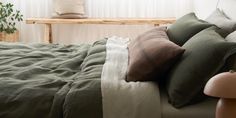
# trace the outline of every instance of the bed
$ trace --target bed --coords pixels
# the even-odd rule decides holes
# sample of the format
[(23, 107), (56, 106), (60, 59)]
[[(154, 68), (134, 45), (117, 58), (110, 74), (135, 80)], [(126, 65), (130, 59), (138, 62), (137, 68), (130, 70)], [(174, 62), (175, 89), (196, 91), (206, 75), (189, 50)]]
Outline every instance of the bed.
[(0, 117), (3, 118), (214, 118), (216, 103), (218, 99), (209, 97), (201, 102), (181, 108), (175, 108), (169, 103), (168, 93), (164, 87), (155, 81), (135, 81), (127, 82), (127, 69), (129, 65), (130, 56), (128, 46), (132, 42), (130, 39), (114, 36), (97, 41), (92, 44), (60, 45), (56, 44), (32, 44), (28, 45), (17, 43), (0, 43)]
[[(129, 39), (121, 39), (117, 37), (112, 37), (110, 38), (95, 42), (93, 45), (74, 45), (66, 46), (53, 44), (49, 45), (38, 44), (34, 45), (13, 44), (5, 43), (0, 44), (1, 61), (0, 66), (1, 70), (0, 75), (1, 79), (0, 80), (0, 117), (5, 118), (78, 118), (76, 117), (88, 118), (117, 117), (142, 118), (150, 115), (150, 118), (160, 116), (160, 101), (158, 91), (158, 85), (151, 82), (147, 83), (127, 83), (124, 79), (127, 66), (128, 52), (126, 46)], [(144, 93), (142, 88), (146, 88)], [(149, 96), (148, 100), (145, 96)], [(153, 108), (151, 110), (147, 108)]]
[(169, 118), (178, 117), (183, 118), (193, 116), (198, 117), (213, 118), (216, 100), (210, 100), (200, 104), (179, 110), (175, 109), (167, 102), (167, 98), (164, 91), (159, 92), (158, 84), (151, 82), (132, 82), (128, 83), (124, 80), (128, 61), (128, 52), (126, 46), (129, 39), (123, 39), (116, 37), (112, 37), (94, 43), (93, 45), (75, 45), (65, 46), (53, 44), (49, 45), (30, 45), (16, 44), (0, 43), (0, 50), (0, 78), (0, 116), (3, 118), (75, 118), (79, 117), (86, 118), (125, 118), (142, 118), (146, 117), (151, 118)]

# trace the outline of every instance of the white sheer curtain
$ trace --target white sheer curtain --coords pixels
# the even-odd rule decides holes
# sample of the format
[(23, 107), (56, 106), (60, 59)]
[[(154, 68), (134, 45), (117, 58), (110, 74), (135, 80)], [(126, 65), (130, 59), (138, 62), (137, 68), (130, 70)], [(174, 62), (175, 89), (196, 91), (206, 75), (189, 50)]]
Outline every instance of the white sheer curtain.
[[(178, 17), (189, 12), (193, 11), (193, 0), (87, 0), (87, 12), (89, 17), (108, 18), (135, 18), (139, 17), (146, 18), (157, 18), (174, 17)], [(53, 37), (56, 43), (61, 43), (66, 44), (84, 42), (91, 42), (102, 38), (106, 36), (116, 35), (126, 37), (134, 38), (138, 34), (147, 30), (151, 28), (151, 26), (129, 26), (93, 25), (53, 25)], [(1, 0), (4, 2), (10, 2), (14, 4), (17, 9), (21, 10), (25, 18), (34, 17), (50, 17), (52, 12), (52, 0)], [(42, 41), (43, 35), (43, 25), (28, 25), (22, 22), (19, 27), (20, 32), (21, 36), (20, 41), (27, 43), (37, 43)]]

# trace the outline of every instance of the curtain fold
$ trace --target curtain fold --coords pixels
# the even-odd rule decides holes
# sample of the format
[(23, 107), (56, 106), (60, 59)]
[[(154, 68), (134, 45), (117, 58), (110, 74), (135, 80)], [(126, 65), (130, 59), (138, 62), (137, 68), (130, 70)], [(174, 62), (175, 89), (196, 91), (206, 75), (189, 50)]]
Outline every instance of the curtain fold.
[[(193, 11), (193, 0), (87, 0), (86, 9), (88, 16), (94, 18), (160, 18), (179, 17), (185, 14)], [(126, 26), (104, 25), (53, 25), (53, 36), (55, 43), (69, 44), (73, 43), (90, 42), (106, 37), (114, 35), (125, 37), (135, 38), (139, 34), (153, 27), (151, 26)], [(1, 0), (4, 2), (10, 2), (14, 4), (16, 9), (19, 9), (24, 16), (24, 19), (32, 17), (51, 17), (52, 11), (52, 0)], [(21, 22), (19, 26), (20, 34), (20, 41), (26, 43), (39, 43), (43, 41), (43, 25), (33, 25), (25, 24), (25, 22)]]

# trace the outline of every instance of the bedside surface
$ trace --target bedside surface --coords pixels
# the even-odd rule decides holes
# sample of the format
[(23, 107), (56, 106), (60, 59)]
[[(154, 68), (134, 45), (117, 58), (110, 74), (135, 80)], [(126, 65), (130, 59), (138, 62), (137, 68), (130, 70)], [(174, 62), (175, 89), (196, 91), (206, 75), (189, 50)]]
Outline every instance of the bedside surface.
[(218, 99), (209, 98), (205, 100), (202, 102), (192, 105), (187, 106), (180, 109), (178, 109), (174, 108), (171, 104), (168, 103), (168, 98), (165, 92), (161, 91), (161, 96), (162, 118), (215, 118), (215, 112), (216, 106)]

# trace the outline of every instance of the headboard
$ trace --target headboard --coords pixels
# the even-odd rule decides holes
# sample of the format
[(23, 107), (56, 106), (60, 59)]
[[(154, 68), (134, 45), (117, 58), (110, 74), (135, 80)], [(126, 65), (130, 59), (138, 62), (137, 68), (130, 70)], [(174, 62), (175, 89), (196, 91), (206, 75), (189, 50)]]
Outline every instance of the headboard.
[(236, 21), (236, 0), (220, 0), (219, 3), (218, 8), (219, 8), (224, 11), (224, 13), (232, 19), (235, 19)]

